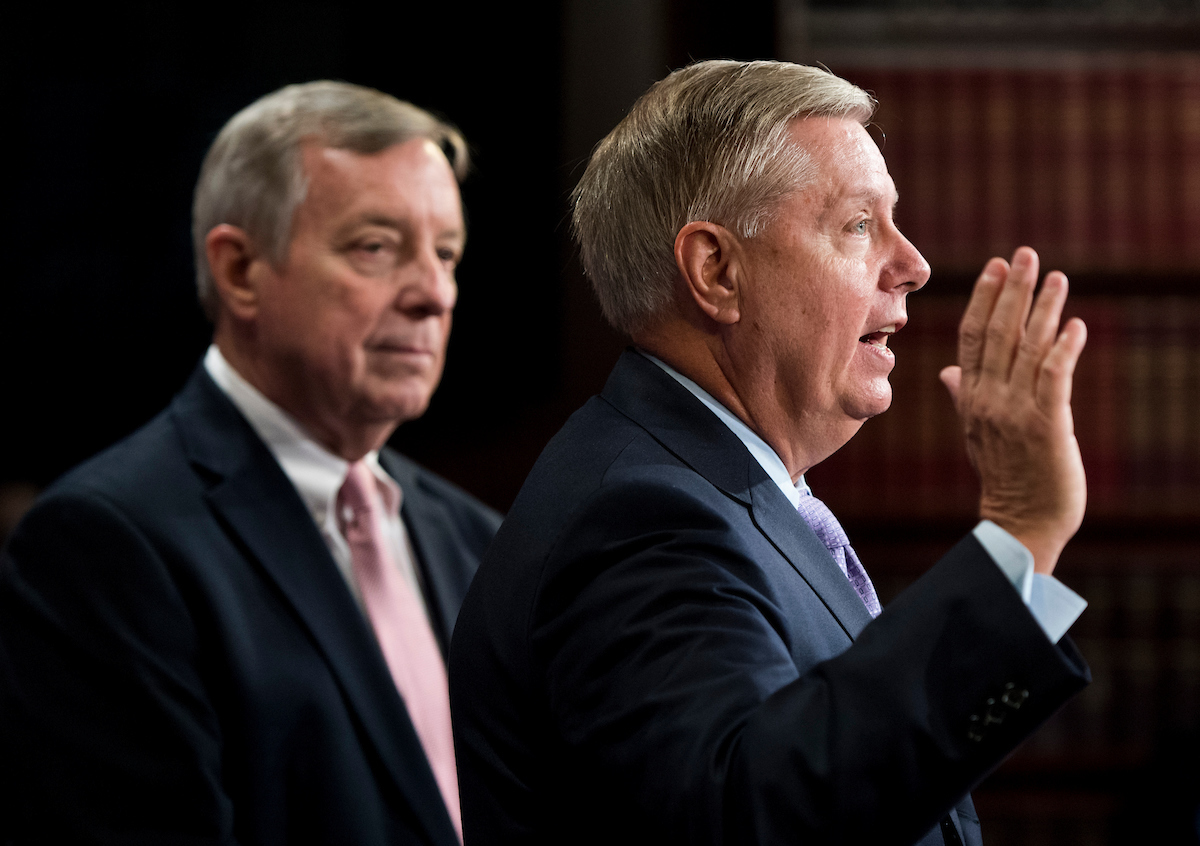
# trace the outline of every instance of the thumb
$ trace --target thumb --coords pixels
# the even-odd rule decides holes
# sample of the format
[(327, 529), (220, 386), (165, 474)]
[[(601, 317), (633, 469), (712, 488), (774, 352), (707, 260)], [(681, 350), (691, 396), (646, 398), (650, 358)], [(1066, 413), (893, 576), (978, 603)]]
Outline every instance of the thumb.
[(943, 368), (939, 374), (939, 378), (946, 387), (949, 392), (956, 407), (958, 403), (958, 398), (962, 375), (962, 370), (960, 366), (955, 365)]

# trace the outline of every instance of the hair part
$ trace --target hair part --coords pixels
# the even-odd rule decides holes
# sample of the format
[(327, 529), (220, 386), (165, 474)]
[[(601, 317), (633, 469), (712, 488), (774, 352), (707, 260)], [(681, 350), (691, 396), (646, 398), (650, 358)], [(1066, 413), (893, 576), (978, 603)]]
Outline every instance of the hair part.
[(277, 264), (286, 258), (294, 212), (306, 195), (308, 183), (303, 167), (302, 146), (309, 143), (369, 155), (417, 138), (428, 138), (445, 153), (459, 183), (465, 178), (470, 164), (465, 140), (456, 128), (422, 109), (374, 89), (338, 81), (316, 81), (284, 87), (263, 97), (237, 113), (224, 125), (204, 158), (194, 195), (192, 228), (198, 297), (207, 316), (215, 322), (220, 302), (206, 254), (206, 235), (219, 224), (229, 224), (243, 229), (255, 245)]
[(780, 200), (813, 178), (811, 154), (789, 142), (789, 123), (803, 117), (850, 118), (865, 125), (874, 113), (875, 100), (865, 91), (823, 69), (775, 61), (703, 61), (676, 71), (650, 88), (611, 133), (598, 144), (572, 197), (574, 229), (585, 270), (608, 322), (631, 336), (650, 325), (671, 306), (677, 271), (674, 254), (675, 236), (688, 222), (702, 220), (724, 225), (742, 238), (753, 238), (769, 223)]

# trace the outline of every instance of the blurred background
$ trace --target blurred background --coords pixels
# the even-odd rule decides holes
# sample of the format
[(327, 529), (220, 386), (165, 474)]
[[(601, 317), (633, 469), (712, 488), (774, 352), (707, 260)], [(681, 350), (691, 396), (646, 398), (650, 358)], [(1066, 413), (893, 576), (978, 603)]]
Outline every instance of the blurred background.
[(574, 0), (528, 4), (313, 2), (225, 4), (118, 3), (69, 15), (52, 4), (12, 16), (1, 37), (7, 65), (6, 273), (0, 283), (0, 537), (41, 488), (71, 466), (134, 430), (164, 406), (197, 364), (210, 335), (194, 296), (189, 224), (191, 191), (203, 153), (224, 121), (252, 100), (286, 83), (332, 77), (374, 86), (442, 114), (464, 129), (477, 164), (464, 189), (470, 234), (446, 376), (427, 416), (398, 430), (394, 445), (504, 510), (542, 447), (571, 411), (599, 388), (626, 341), (604, 326), (570, 244), (567, 199), (591, 149), (649, 84), (694, 58), (776, 58), (822, 64), (879, 96), (876, 130), (901, 194), (898, 222), (934, 266), (931, 284), (910, 300), (911, 323), (896, 339), (895, 405), (809, 477), (814, 488), (842, 519), (886, 600), (912, 581), (973, 524), (976, 489), (937, 370), (953, 361), (955, 328), (974, 276), (987, 258), (1027, 242), (1072, 278), (1072, 312), (1088, 321), (1091, 337), (1076, 377), (1076, 424), (1090, 483), (1089, 516), (1057, 573), (1091, 602), (1072, 633), (1091, 664), (1096, 681), (975, 791), (989, 844), (1200, 843), (1200, 248), (1200, 0), (740, 0)]

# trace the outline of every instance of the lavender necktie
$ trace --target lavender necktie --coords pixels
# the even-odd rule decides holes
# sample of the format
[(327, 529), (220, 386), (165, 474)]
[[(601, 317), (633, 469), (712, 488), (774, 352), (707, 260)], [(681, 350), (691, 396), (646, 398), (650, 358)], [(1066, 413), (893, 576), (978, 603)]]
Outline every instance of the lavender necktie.
[(881, 607), (874, 587), (851, 546), (843, 528), (825, 504), (810, 493), (802, 492), (798, 512), (830, 552), (836, 563), (849, 580), (873, 618), (881, 614)]

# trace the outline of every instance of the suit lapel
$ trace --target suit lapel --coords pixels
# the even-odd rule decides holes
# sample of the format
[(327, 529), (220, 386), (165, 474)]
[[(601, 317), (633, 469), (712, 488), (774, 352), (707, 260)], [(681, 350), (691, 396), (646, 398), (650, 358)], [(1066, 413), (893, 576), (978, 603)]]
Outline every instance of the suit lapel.
[(763, 477), (751, 490), (752, 500), (752, 518), (760, 530), (793, 566), (822, 600), (852, 641), (871, 620), (871, 616), (849, 580), (842, 572), (828, 550), (764, 471)]
[(349, 709), (354, 713), (416, 817), (420, 819), (435, 843), (458, 841), (422, 749), (369, 626), (354, 601), (300, 497), (267, 448), (228, 399), (200, 369), (177, 399), (172, 410), (190, 459), (211, 482), (207, 495), (211, 508), (289, 604), (342, 689)]
[(644, 428), (677, 457), (726, 494), (746, 505), (757, 528), (810, 586), (852, 640), (871, 619), (863, 603), (826, 548), (734, 433), (695, 397), (658, 366), (635, 351), (627, 350), (618, 362), (601, 396)]

